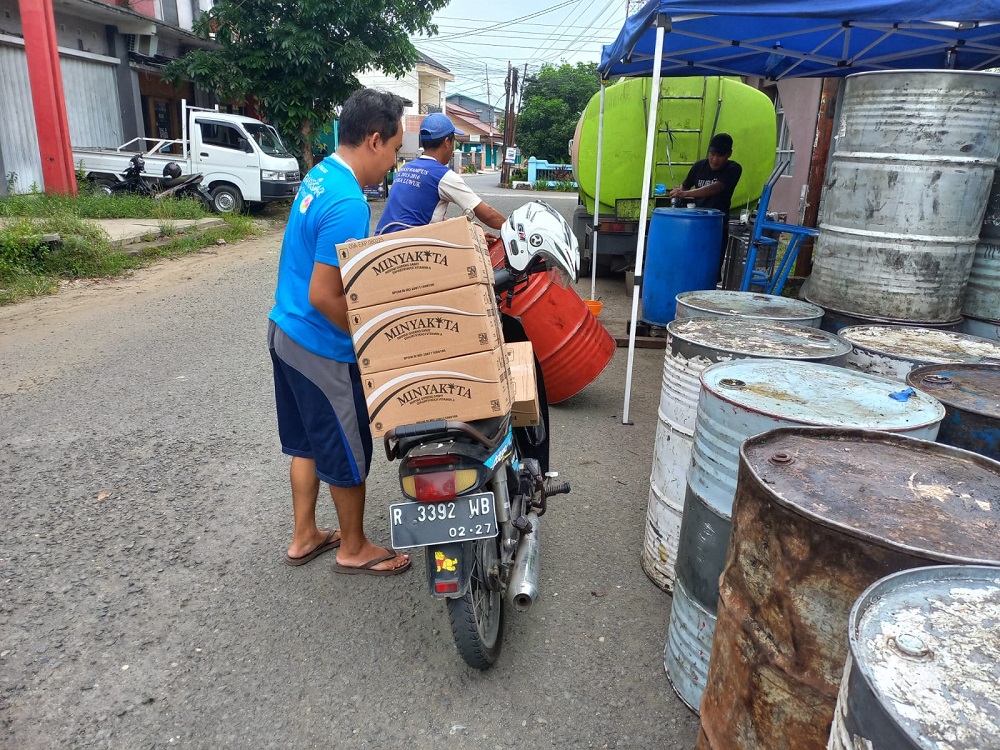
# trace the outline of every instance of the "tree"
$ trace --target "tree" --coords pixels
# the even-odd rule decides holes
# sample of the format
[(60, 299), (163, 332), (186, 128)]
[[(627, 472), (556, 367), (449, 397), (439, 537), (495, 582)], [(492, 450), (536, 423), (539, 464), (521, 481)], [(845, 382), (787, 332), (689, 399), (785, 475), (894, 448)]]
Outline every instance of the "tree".
[(206, 38), (211, 32), (220, 49), (193, 51), (167, 66), (167, 80), (191, 80), (224, 101), (243, 101), (252, 96), (293, 149), (301, 153), (306, 169), (312, 166), (312, 147), (326, 124), (332, 121), (336, 107), (360, 86), (355, 74), (370, 67), (398, 77), (411, 69), (417, 60), (417, 52), (410, 41), (411, 33), (435, 34), (437, 30), (430, 20), (434, 11), (445, 6), (450, 0), (221, 0), (196, 21), (195, 31)]
[(517, 139), (520, 150), (525, 155), (560, 163), (568, 161), (567, 144), (573, 138), (578, 120), (590, 99), (600, 89), (596, 63), (578, 63), (574, 66), (564, 62), (560, 67), (544, 65), (536, 78), (530, 80), (524, 91), (525, 105), (517, 124)]

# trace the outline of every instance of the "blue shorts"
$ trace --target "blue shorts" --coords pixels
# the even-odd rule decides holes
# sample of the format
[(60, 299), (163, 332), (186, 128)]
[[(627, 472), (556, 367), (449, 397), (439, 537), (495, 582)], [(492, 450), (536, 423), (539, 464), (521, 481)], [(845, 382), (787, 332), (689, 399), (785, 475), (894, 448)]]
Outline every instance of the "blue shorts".
[(341, 362), (316, 355), (290, 339), (272, 320), (268, 322), (268, 344), (273, 366), (279, 434), (283, 452), (291, 456), (313, 459), (316, 464), (316, 474), (322, 480), (337, 487), (354, 487), (364, 482), (368, 474), (372, 455), (372, 440), (366, 403), (357, 364)]

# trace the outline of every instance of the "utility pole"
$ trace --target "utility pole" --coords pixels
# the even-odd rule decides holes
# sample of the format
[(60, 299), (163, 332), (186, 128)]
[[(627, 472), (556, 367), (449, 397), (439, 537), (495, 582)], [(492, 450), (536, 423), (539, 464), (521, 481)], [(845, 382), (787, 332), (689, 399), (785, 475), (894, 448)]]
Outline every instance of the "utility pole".
[[(507, 148), (514, 147), (515, 143), (516, 129), (518, 84), (519, 72), (516, 67), (510, 66), (508, 73), (508, 95), (507, 112), (505, 116), (505, 154)], [(511, 166), (507, 162), (505, 156), (501, 179), (504, 184), (509, 184)]]
[(509, 61), (508, 66), (508, 72), (505, 82), (505, 107), (503, 139), (501, 176), (500, 181), (501, 186), (506, 186), (509, 182), (510, 167), (507, 162), (506, 157), (507, 149), (513, 143), (510, 137), (511, 119), (511, 101), (512, 97), (511, 84), (511, 74), (512, 68)]

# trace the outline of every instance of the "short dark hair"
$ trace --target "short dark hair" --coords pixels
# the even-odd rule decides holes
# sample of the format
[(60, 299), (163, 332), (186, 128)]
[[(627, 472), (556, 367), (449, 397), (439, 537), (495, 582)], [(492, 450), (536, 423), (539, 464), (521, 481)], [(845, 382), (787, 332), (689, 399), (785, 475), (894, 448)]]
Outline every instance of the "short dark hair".
[(711, 138), (709, 145), (709, 151), (714, 151), (722, 155), (727, 155), (732, 153), (733, 147), (733, 139), (728, 133), (719, 133)]
[(366, 138), (375, 133), (380, 133), (384, 141), (395, 136), (399, 128), (405, 105), (404, 99), (397, 95), (368, 88), (363, 88), (354, 92), (344, 104), (338, 122), (338, 134), (340, 142), (348, 146), (357, 146), (362, 144)]
[(420, 144), (424, 149), (434, 149), (441, 145), (449, 138), (454, 137), (454, 134), (450, 134), (446, 136), (438, 138), (429, 138), (421, 137)]

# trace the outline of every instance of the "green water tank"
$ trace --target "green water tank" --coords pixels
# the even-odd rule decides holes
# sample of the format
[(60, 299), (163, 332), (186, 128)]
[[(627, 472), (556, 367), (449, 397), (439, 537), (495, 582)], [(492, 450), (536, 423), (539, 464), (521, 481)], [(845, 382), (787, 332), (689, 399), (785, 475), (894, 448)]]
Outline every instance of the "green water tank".
[[(670, 77), (661, 79), (651, 192), (657, 183), (672, 187), (682, 183), (692, 163), (707, 156), (708, 143), (714, 133), (728, 132), (734, 139), (733, 159), (742, 165), (743, 173), (732, 200), (733, 209), (756, 201), (774, 167), (776, 144), (776, 119), (772, 101), (760, 91), (729, 77)], [(634, 78), (608, 85), (606, 90), (601, 185), (601, 214), (617, 215), (622, 218), (637, 218), (643, 179), (646, 139), (647, 112), (650, 107), (651, 78)], [(600, 96), (598, 92), (589, 102), (579, 121), (573, 143), (572, 161), (581, 199), (589, 213), (593, 214), (596, 183), (597, 142)]]

